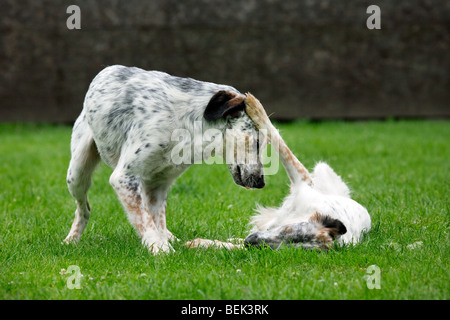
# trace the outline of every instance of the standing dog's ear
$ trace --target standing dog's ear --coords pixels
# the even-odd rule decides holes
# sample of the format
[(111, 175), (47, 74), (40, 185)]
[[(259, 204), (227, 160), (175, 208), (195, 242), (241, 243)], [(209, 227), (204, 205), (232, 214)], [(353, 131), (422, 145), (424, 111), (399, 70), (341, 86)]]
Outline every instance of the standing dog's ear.
[(221, 90), (214, 94), (207, 106), (204, 113), (204, 118), (207, 120), (216, 120), (224, 117), (235, 112), (245, 109), (245, 105), (244, 101), (246, 97), (233, 92)]

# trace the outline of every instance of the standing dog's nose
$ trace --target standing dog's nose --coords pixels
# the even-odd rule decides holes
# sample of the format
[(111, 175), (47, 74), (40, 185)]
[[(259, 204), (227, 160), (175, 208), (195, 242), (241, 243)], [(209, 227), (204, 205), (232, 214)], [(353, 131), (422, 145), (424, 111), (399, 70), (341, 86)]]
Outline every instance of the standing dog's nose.
[(250, 178), (245, 181), (245, 187), (255, 189), (260, 189), (264, 187), (265, 185), (264, 175), (261, 175), (256, 177), (254, 176), (248, 177)]
[(265, 182), (264, 175), (261, 175), (256, 181), (256, 186), (255, 184), (254, 188), (258, 188), (259, 189), (264, 188), (265, 184)]

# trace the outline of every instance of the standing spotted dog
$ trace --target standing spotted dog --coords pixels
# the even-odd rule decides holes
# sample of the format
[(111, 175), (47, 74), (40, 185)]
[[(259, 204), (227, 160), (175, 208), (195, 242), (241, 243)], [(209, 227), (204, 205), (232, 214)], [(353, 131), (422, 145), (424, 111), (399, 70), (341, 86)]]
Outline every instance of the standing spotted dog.
[[(70, 193), (76, 201), (75, 219), (65, 242), (78, 241), (91, 215), (87, 195), (94, 169), (101, 159), (114, 170), (109, 180), (126, 211), (129, 220), (139, 234), (143, 243), (153, 253), (172, 251), (169, 241), (175, 237), (166, 228), (166, 215), (167, 195), (172, 184), (190, 165), (189, 163), (174, 164), (171, 158), (171, 151), (178, 142), (171, 141), (172, 132), (177, 129), (184, 129), (194, 136), (194, 123), (199, 121), (202, 125), (203, 132), (211, 128), (220, 130), (225, 140), (229, 132), (234, 132), (234, 138), (246, 139), (259, 145), (257, 130), (254, 124), (244, 111), (245, 105), (245, 96), (232, 87), (185, 78), (175, 77), (159, 71), (146, 71), (136, 67), (109, 66), (99, 73), (91, 83), (85, 98), (83, 110), (74, 125), (71, 143), (71, 159), (68, 171), (67, 182)], [(264, 188), (264, 174), (259, 151), (255, 163), (229, 163), (228, 167), (236, 184), (248, 188)], [(192, 139), (186, 139), (184, 143), (193, 144)]]

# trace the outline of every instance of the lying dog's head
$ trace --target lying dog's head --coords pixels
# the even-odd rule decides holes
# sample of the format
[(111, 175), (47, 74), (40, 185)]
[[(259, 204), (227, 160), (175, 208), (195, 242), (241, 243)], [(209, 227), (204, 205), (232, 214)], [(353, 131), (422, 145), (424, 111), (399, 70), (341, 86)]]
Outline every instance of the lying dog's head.
[(262, 161), (261, 157), (263, 145), (263, 141), (260, 141), (259, 133), (253, 122), (245, 112), (244, 95), (229, 91), (218, 91), (213, 95), (206, 108), (204, 114), (204, 118), (208, 121), (225, 121), (225, 129), (226, 127), (224, 149), (225, 159), (229, 169), (236, 184), (248, 188), (263, 188), (265, 184)]

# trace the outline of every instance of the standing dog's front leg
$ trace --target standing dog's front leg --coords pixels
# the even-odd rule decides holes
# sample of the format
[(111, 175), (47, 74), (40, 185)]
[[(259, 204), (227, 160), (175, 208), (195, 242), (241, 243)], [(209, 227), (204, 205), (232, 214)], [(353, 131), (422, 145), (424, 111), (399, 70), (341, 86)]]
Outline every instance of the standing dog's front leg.
[[(149, 248), (154, 255), (161, 251), (166, 252), (171, 249), (167, 239), (167, 232), (164, 234), (158, 226), (163, 224), (165, 229), (165, 209), (158, 209), (157, 205), (160, 205), (164, 202), (153, 200), (149, 192), (142, 192), (142, 182), (135, 176), (115, 170), (110, 178), (110, 183), (116, 192), (127, 213), (129, 219), (140, 235), (143, 244)], [(164, 210), (164, 219), (159, 218)], [(150, 203), (154, 201), (154, 204)]]
[[(152, 238), (153, 236), (152, 229), (144, 234), (142, 240), (145, 245), (149, 247), (155, 247), (160, 248), (156, 250), (169, 251), (173, 249), (169, 243), (174, 237), (168, 230), (166, 224), (166, 218), (167, 198), (169, 187), (167, 186), (157, 186), (150, 184), (143, 183), (142, 185), (145, 215), (149, 221), (152, 221), (158, 232), (158, 239), (155, 243)], [(155, 248), (152, 249), (155, 251)]]

